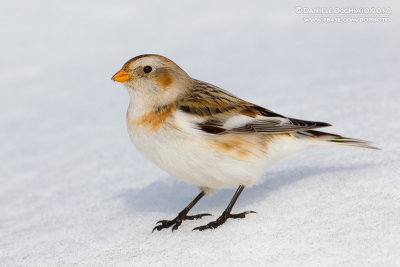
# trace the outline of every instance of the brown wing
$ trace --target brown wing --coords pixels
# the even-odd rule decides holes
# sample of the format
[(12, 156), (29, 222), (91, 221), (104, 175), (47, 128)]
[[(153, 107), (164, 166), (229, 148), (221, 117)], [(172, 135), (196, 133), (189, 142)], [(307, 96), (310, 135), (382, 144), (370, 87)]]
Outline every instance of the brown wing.
[(301, 120), (286, 117), (256, 105), (243, 100), (218, 87), (198, 80), (193, 80), (195, 81), (193, 90), (179, 101), (177, 107), (181, 111), (191, 115), (203, 119), (200, 123), (196, 123), (198, 128), (208, 133), (217, 134), (228, 132), (231, 133), (240, 133), (257, 132), (269, 134), (276, 133), (297, 132), (322, 127), (331, 126), (327, 123)]

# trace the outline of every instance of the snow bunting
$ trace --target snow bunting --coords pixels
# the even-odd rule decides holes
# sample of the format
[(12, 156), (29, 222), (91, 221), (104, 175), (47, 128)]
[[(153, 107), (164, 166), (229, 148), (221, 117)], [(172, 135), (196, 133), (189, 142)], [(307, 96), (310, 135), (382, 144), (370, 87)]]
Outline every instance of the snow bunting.
[(254, 104), (248, 102), (214, 85), (192, 78), (176, 64), (163, 56), (149, 54), (138, 56), (127, 61), (111, 79), (125, 84), (130, 96), (130, 102), (126, 116), (127, 125), (130, 138), (140, 152), (157, 165), (172, 175), (188, 183), (198, 186), (202, 192), (172, 220), (160, 220), (152, 231), (171, 227), (175, 231), (184, 220), (198, 219), (212, 214), (188, 215), (189, 210), (205, 195), (216, 189), (238, 187), (230, 203), (220, 217), (206, 225), (194, 228), (194, 230), (202, 230), (216, 228), (221, 225), (229, 218), (243, 218), (254, 211), (248, 211), (237, 214), (231, 213), (232, 208), (243, 189), (254, 184), (263, 174), (269, 166), (284, 157), (307, 148), (319, 145), (342, 145), (376, 149), (369, 142), (314, 130), (316, 128), (331, 126), (328, 123), (302, 120), (286, 117)]

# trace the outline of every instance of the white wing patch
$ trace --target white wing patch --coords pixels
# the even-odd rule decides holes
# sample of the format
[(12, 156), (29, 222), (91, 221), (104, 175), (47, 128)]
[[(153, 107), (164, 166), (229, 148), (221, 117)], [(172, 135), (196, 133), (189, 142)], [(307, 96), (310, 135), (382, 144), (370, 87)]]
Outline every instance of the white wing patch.
[(205, 118), (194, 116), (190, 114), (177, 110), (174, 115), (175, 117), (175, 121), (177, 126), (180, 130), (194, 134), (199, 134), (203, 132), (199, 129), (198, 125), (204, 122)]
[(272, 124), (278, 126), (285, 125), (292, 125), (291, 121), (286, 118), (276, 117), (271, 117), (261, 116), (259, 115), (255, 117), (251, 117), (244, 115), (236, 115), (232, 116), (226, 120), (222, 127), (228, 130), (230, 130), (245, 127), (248, 125), (261, 125)]

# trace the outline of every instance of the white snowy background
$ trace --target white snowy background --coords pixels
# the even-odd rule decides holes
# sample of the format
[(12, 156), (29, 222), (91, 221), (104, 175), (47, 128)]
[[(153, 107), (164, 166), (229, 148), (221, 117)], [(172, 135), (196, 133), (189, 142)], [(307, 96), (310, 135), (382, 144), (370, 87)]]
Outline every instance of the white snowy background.
[[(400, 107), (400, 64), (399, 5), (394, 1), (294, 1), (287, 3), (259, 1), (200, 1), (191, 3), (182, 1), (25, 1), (2, 1), (0, 14), (0, 266), (150, 266), (205, 266), (400, 266)], [(218, 85), (239, 96), (282, 114), (302, 119), (326, 121), (334, 124), (326, 131), (373, 141), (382, 151), (340, 147), (314, 148), (284, 159), (269, 170), (257, 186), (245, 190), (233, 211), (256, 210), (244, 220), (230, 220), (217, 230), (198, 232), (191, 229), (218, 217), (233, 196), (234, 190), (222, 190), (201, 200), (192, 212), (211, 212), (215, 217), (184, 222), (178, 231), (150, 232), (157, 220), (173, 218), (198, 192), (197, 188), (175, 179), (142, 157), (130, 142), (125, 125), (125, 111), (129, 101), (125, 87), (109, 80), (127, 59), (143, 53), (157, 53), (171, 58), (193, 77)], [(295, 6), (362, 7), (383, 6), (392, 8), (391, 22), (386, 23), (304, 23), (301, 15), (295, 13)]]

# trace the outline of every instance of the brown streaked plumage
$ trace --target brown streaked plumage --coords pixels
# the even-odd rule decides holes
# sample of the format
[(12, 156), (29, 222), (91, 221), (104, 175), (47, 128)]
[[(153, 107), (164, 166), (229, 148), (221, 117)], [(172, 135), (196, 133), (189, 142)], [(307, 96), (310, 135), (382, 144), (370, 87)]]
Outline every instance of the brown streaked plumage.
[(204, 116), (212, 116), (225, 113), (228, 115), (229, 113), (234, 114), (240, 114), (252, 117), (256, 117), (258, 115), (283, 117), (283, 116), (239, 98), (218, 87), (198, 80), (194, 80), (194, 85), (191, 91), (180, 100), (179, 107), (188, 109), (193, 115)]
[[(198, 80), (194, 80), (194, 87), (178, 101), (177, 108), (186, 113), (203, 118), (205, 122), (199, 123), (199, 128), (209, 133), (220, 134), (227, 132), (245, 133), (252, 132), (261, 132), (269, 134), (279, 133), (294, 132), (329, 126), (331, 125), (323, 122), (307, 121), (285, 117), (269, 110), (243, 100), (229, 93), (222, 89), (210, 84)], [(231, 129), (224, 129), (223, 125), (228, 119), (238, 115), (243, 115), (253, 119), (259, 116), (259, 120), (255, 120), (239, 127)]]

